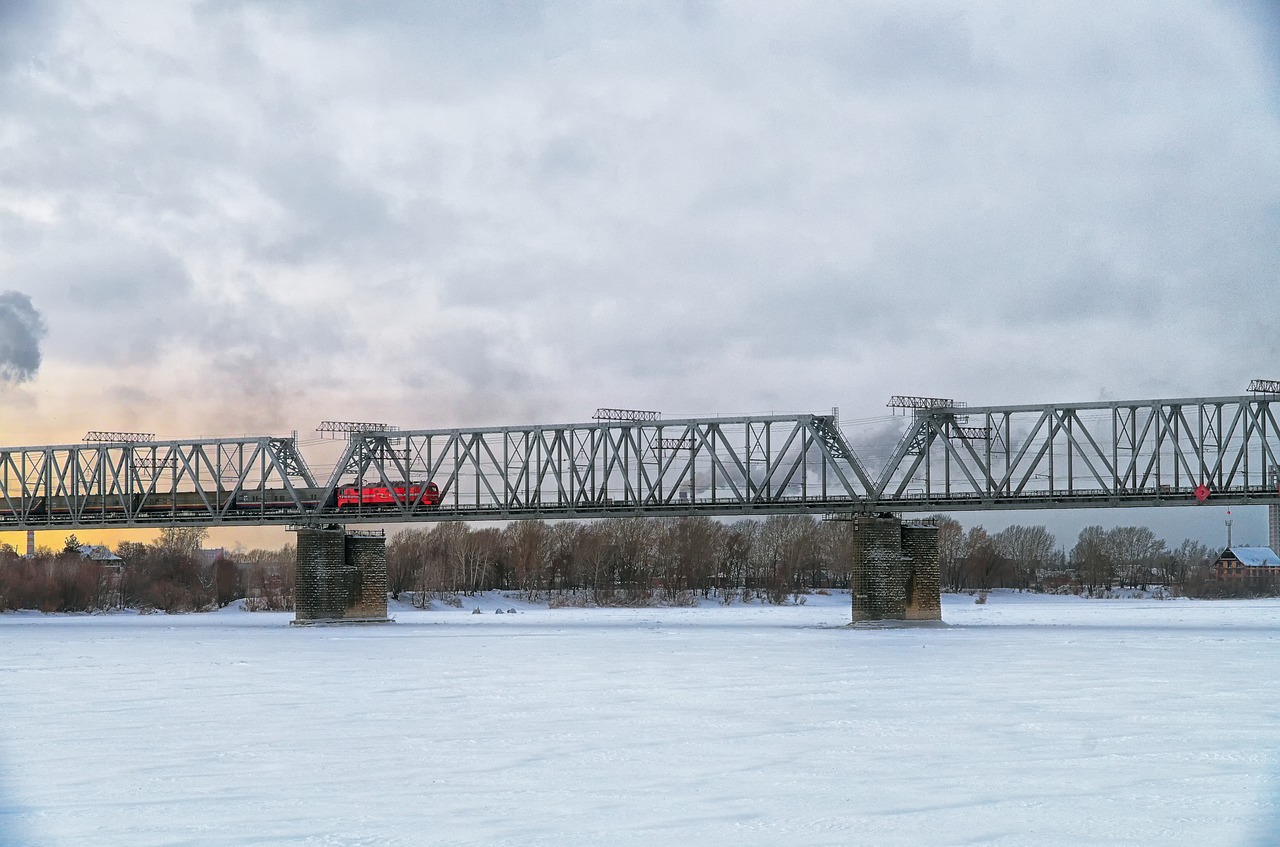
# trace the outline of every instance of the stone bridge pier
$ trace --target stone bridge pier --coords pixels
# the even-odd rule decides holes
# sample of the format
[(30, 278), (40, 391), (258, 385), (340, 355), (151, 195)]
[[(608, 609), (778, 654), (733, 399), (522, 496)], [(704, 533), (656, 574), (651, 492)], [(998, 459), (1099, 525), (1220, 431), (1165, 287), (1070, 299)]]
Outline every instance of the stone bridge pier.
[(353, 531), (336, 526), (322, 528), (304, 527), (298, 529), (295, 592), (295, 625), (390, 623), (387, 602), (387, 565), (385, 551), (385, 538), (382, 533)]
[(892, 514), (855, 515), (853, 535), (852, 618), (854, 623), (869, 621), (941, 621), (938, 528), (928, 523), (906, 523)]

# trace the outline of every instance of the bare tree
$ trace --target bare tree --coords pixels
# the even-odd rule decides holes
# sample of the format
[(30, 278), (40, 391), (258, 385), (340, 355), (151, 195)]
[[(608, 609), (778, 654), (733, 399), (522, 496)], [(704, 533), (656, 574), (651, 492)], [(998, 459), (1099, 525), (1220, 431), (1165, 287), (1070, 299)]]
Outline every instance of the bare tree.
[(1114, 555), (1108, 533), (1101, 526), (1095, 525), (1084, 528), (1070, 554), (1070, 560), (1086, 590), (1093, 594), (1104, 588), (1110, 588), (1114, 577)]
[(1026, 589), (1035, 584), (1038, 575), (1053, 559), (1057, 538), (1042, 525), (1033, 526), (1011, 525), (995, 535), (993, 541), (996, 552), (1012, 564), (1014, 587)]
[(213, 607), (215, 603), (214, 579), (211, 570), (202, 566), (197, 555), (200, 543), (207, 533), (204, 528), (182, 527), (164, 530), (155, 542), (145, 545), (124, 543), (116, 551), (124, 560), (122, 575), (122, 590), (126, 604), (143, 608), (155, 608), (170, 612), (190, 611)]
[(479, 530), (474, 530), (460, 537), (457, 543), (452, 546), (450, 553), (453, 564), (454, 581), (453, 590), (472, 596), (486, 587), (486, 580), (492, 566), (505, 546), (502, 531), (494, 528), (487, 528)]
[(1135, 588), (1148, 586), (1153, 579), (1153, 569), (1157, 568), (1160, 558), (1167, 552), (1165, 542), (1157, 538), (1150, 528), (1136, 526), (1114, 527), (1108, 534), (1111, 554), (1115, 564), (1116, 574), (1120, 579), (1122, 585)]
[(722, 541), (725, 531), (722, 525), (704, 516), (677, 518), (667, 529), (673, 540), (671, 547), (675, 557), (675, 566), (673, 576), (679, 589), (685, 591), (701, 591), (704, 597), (709, 594), (717, 568), (718, 548)]
[(208, 535), (208, 529), (203, 527), (183, 526), (165, 528), (161, 530), (160, 538), (156, 544), (160, 549), (173, 554), (194, 556)]
[(771, 516), (764, 521), (755, 547), (757, 578), (766, 589), (766, 594), (771, 602), (784, 602), (788, 594), (796, 593), (800, 587), (799, 580), (812, 569), (814, 560), (820, 561), (816, 522), (811, 516)]
[(547, 525), (538, 519), (512, 522), (503, 532), (509, 562), (513, 571), (516, 587), (530, 599), (535, 599), (545, 584), (549, 591), (548, 568), (551, 536)]
[(1211, 563), (1214, 557), (1212, 551), (1205, 544), (1189, 539), (1184, 539), (1178, 547), (1170, 553), (1167, 560), (1169, 564), (1169, 580), (1174, 583), (1183, 587), (1186, 592), (1197, 594), (1202, 593), (1203, 586), (1209, 575)]
[(415, 584), (415, 603), (424, 608), (432, 595), (447, 601), (462, 587), (462, 566), (465, 561), (465, 553), (458, 552), (464, 549), (471, 531), (467, 524), (459, 522), (438, 523), (427, 535), (421, 553), (421, 562)]
[(399, 600), (401, 594), (412, 589), (426, 558), (429, 530), (417, 527), (411, 527), (399, 531), (386, 543), (386, 553), (388, 572), (388, 589), (393, 599)]
[(822, 566), (826, 574), (828, 587), (847, 589), (851, 585), (855, 546), (854, 523), (848, 520), (823, 521), (819, 528), (819, 541)]
[(585, 525), (575, 540), (575, 554), (582, 576), (582, 587), (598, 602), (606, 591), (612, 592), (614, 585), (612, 565), (611, 539), (600, 522)]
[(219, 608), (225, 607), (235, 600), (243, 596), (244, 592), (244, 587), (240, 571), (235, 562), (224, 556), (219, 556), (212, 564), (215, 600)]
[(548, 560), (554, 590), (560, 594), (584, 588), (587, 577), (585, 570), (586, 559), (581, 549), (585, 542), (586, 527), (576, 522), (563, 521), (550, 525), (548, 543)]
[(962, 525), (956, 520), (945, 515), (933, 515), (938, 527), (939, 562), (941, 583), (944, 590), (957, 591), (965, 587), (963, 569), (965, 554), (965, 538)]
[(751, 564), (755, 556), (755, 547), (759, 540), (761, 525), (758, 521), (748, 520), (740, 520), (728, 526), (721, 546), (718, 576), (726, 603), (730, 602), (735, 595), (746, 599), (751, 588)]
[[(656, 546), (656, 526), (652, 520), (643, 518), (621, 518), (604, 523), (602, 527), (609, 541), (609, 559), (615, 588), (610, 588), (604, 599), (610, 603), (616, 603), (620, 599), (629, 604), (648, 604), (652, 598), (657, 551)], [(622, 593), (621, 599), (616, 595), (619, 588)], [(597, 586), (598, 595), (601, 589)]]
[(256, 549), (235, 554), (238, 565), (242, 568), (246, 599), (246, 608), (252, 611), (286, 611), (294, 609), (294, 592), (296, 577), (296, 550), (293, 545), (288, 544), (277, 550)]
[(963, 547), (964, 555), (963, 569), (966, 586), (987, 590), (994, 587), (1008, 568), (1008, 561), (998, 554), (993, 538), (982, 526), (975, 526), (966, 534)]

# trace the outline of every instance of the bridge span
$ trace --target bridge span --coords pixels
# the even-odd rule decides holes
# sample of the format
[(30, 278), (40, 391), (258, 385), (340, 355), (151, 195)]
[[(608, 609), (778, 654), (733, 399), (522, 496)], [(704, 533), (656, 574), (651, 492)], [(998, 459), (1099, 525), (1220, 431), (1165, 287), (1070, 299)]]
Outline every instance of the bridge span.
[(1229, 397), (970, 408), (948, 400), (897, 396), (891, 403), (912, 415), (902, 436), (877, 469), (870, 469), (832, 415), (807, 414), (659, 420), (658, 416), (582, 424), (400, 431), (356, 426), (328, 479), (319, 483), (294, 438), (266, 437), (180, 441), (110, 440), (111, 433), (77, 445), (0, 448), (0, 531), (282, 524), (298, 529), (296, 623), (387, 621), (385, 539), (344, 527), (412, 521), (606, 518), (626, 516), (833, 514), (853, 520), (853, 620), (938, 620), (941, 616), (937, 529), (901, 520), (901, 514), (937, 511), (1219, 504), (1280, 504), (1280, 393)]
[[(1280, 394), (1225, 397), (972, 408), (919, 397), (904, 435), (880, 467), (869, 467), (831, 415), (752, 416), (457, 429), (352, 432), (331, 475), (319, 482), (294, 438), (260, 437), (0, 448), (0, 530), (170, 527), (175, 526), (384, 524), (410, 521), (593, 518), (632, 516), (912, 513), (969, 510), (1198, 505), (1202, 499), (1222, 505), (1280, 504), (1280, 429), (1276, 413)], [(379, 499), (358, 495), (367, 489), (398, 490), (404, 495)]]

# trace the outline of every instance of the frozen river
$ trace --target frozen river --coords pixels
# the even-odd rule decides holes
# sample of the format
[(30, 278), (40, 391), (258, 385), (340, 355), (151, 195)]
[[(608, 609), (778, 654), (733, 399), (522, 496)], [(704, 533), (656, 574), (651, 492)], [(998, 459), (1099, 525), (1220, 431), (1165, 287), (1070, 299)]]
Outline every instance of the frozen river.
[[(1280, 601), (1097, 601), (996, 594), (983, 606), (966, 597), (944, 598), (945, 628), (849, 629), (848, 596), (812, 597), (804, 606), (615, 610), (546, 609), (492, 597), (477, 601), (486, 612), (397, 610), (395, 625), (367, 628), (294, 628), (276, 614), (60, 616), (0, 614), (0, 843), (43, 845), (1041, 845), (1260, 845), (1280, 842)], [(520, 614), (492, 614), (497, 603)]]

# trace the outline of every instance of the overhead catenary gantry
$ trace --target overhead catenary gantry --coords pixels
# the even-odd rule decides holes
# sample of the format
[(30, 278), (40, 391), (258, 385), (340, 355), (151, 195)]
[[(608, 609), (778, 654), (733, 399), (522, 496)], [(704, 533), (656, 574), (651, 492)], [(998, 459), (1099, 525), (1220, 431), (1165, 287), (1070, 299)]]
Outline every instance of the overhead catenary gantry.
[(1280, 398), (1280, 380), (1258, 379), (1254, 379), (1250, 383), (1247, 389), (1250, 393), (1257, 395), (1267, 395)]
[(82, 441), (93, 443), (140, 443), (154, 441), (156, 436), (152, 433), (109, 431), (95, 431), (87, 432)]
[[(388, 523), (409, 521), (636, 516), (815, 514), (1125, 506), (1195, 505), (1197, 488), (1221, 504), (1280, 503), (1275, 475), (1280, 463), (1279, 395), (1257, 392), (1249, 396), (1072, 404), (972, 407), (933, 398), (908, 398), (912, 416), (889, 458), (872, 473), (831, 415), (806, 414), (661, 420), (659, 416), (602, 415), (592, 423), (470, 429), (401, 430), (362, 423), (342, 428), (346, 443), (329, 479), (317, 482), (293, 438), (208, 439), (192, 441), (103, 441), (61, 446), (0, 448), (0, 529)], [(360, 492), (398, 490), (398, 497), (368, 497)]]

